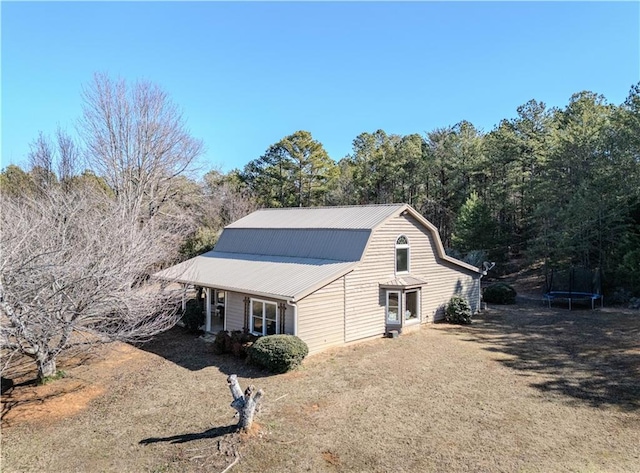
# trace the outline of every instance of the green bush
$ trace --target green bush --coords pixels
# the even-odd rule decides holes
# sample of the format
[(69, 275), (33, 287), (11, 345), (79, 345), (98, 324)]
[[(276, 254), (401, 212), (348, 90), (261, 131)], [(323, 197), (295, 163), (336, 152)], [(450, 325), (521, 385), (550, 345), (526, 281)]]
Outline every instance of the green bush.
[(297, 367), (308, 354), (308, 348), (305, 342), (293, 335), (268, 335), (260, 338), (248, 349), (249, 361), (258, 365), (274, 373), (283, 373), (291, 370)]
[(469, 303), (463, 298), (459, 296), (453, 296), (447, 305), (445, 311), (445, 320), (450, 323), (459, 324), (471, 324), (472, 312)]
[(248, 350), (259, 337), (250, 333), (237, 330), (238, 331), (221, 331), (217, 333), (213, 345), (214, 354), (232, 354), (235, 356), (245, 358), (248, 354)]
[(205, 323), (205, 317), (202, 306), (198, 300), (192, 299), (187, 301), (185, 311), (181, 319), (187, 329), (191, 332), (195, 333), (199, 331), (201, 326)]
[(488, 303), (505, 304), (514, 304), (516, 301), (516, 297), (517, 293), (513, 287), (505, 283), (495, 283), (485, 288), (483, 292), (483, 300)]

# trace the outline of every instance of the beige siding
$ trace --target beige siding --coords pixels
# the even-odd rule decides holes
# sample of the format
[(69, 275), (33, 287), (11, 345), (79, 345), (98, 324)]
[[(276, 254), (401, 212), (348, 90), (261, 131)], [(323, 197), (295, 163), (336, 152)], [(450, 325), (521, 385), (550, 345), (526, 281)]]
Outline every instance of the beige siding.
[(226, 329), (230, 331), (237, 330), (243, 330), (244, 320), (244, 297), (247, 295), (234, 292), (227, 292), (227, 303), (225, 315), (226, 320)]
[(286, 305), (285, 314), (285, 333), (288, 334), (294, 334), (294, 307), (288, 304)]
[(401, 222), (393, 226), (409, 238), (409, 242), (411, 246), (411, 274), (426, 281), (427, 285), (422, 290), (422, 322), (431, 322), (444, 318), (444, 307), (452, 295), (459, 295), (468, 300), (473, 312), (477, 312), (480, 308), (480, 275), (466, 270), (446, 261), (441, 260), (438, 256), (435, 243), (429, 231), (421, 226), (413, 217), (404, 218), (400, 217)]
[(298, 302), (298, 336), (306, 342), (311, 353), (315, 353), (332, 346), (341, 345), (345, 342), (344, 331), (344, 276), (322, 288)]
[[(420, 291), (421, 322), (431, 322), (443, 317), (445, 305), (452, 295), (459, 294), (468, 299), (475, 313), (479, 308), (479, 275), (438, 258), (435, 243), (430, 232), (411, 216), (398, 216), (391, 219), (374, 231), (362, 261), (352, 272), (316, 291), (298, 302), (298, 320), (297, 333), (308, 345), (311, 353), (319, 352), (329, 347), (381, 335), (385, 332), (385, 291), (380, 289), (379, 284), (395, 279), (395, 242), (399, 235), (406, 235), (410, 244), (410, 275), (428, 282)], [(228, 292), (227, 313), (227, 330), (239, 330), (243, 328), (245, 294)], [(294, 307), (287, 305), (285, 320), (287, 333), (294, 334)]]
[(444, 306), (452, 295), (459, 294), (468, 299), (474, 312), (478, 310), (479, 294), (479, 275), (438, 259), (436, 248), (430, 232), (411, 216), (399, 216), (390, 219), (374, 231), (362, 262), (354, 271), (346, 276), (347, 295), (346, 302), (345, 338), (347, 342), (382, 334), (385, 330), (385, 292), (379, 289), (379, 284), (395, 278), (395, 240), (402, 234), (408, 236), (410, 247), (410, 271), (411, 275), (428, 282), (421, 292), (421, 316), (423, 322), (436, 320), (442, 317)]
[[(244, 326), (244, 298), (247, 297), (251, 298), (252, 297), (262, 300), (272, 301), (279, 304), (284, 301), (275, 299), (262, 297), (252, 296), (248, 294), (233, 292), (227, 292), (228, 301), (225, 315), (226, 317), (226, 326), (228, 331), (237, 330), (243, 330)], [(285, 311), (285, 333), (290, 334), (294, 334), (294, 307), (287, 304)]]

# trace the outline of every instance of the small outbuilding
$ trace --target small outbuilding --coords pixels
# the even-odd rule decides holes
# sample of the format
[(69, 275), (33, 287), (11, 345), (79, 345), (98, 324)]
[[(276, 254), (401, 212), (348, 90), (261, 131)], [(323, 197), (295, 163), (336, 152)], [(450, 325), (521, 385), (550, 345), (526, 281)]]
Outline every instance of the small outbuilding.
[(296, 335), (306, 342), (311, 354), (331, 347), (381, 336), (391, 331), (403, 332), (444, 318), (444, 306), (453, 295), (460, 295), (468, 301), (474, 313), (479, 311), (481, 270), (445, 254), (437, 228), (407, 204), (361, 206), (271, 209), (258, 210), (226, 227), (213, 250), (159, 272), (155, 276), (162, 279), (206, 288), (206, 331), (213, 331), (215, 326), (227, 330), (247, 330), (258, 335), (285, 333)]

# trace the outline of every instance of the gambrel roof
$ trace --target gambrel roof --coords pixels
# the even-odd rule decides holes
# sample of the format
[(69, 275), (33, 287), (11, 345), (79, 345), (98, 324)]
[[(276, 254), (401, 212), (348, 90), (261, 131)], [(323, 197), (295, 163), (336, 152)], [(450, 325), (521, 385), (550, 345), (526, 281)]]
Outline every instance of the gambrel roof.
[(479, 273), (478, 269), (446, 255), (436, 228), (411, 207), (405, 204), (309, 208), (266, 209), (259, 210), (225, 227), (214, 250), (154, 274), (162, 279), (244, 293), (289, 300), (295, 302), (354, 269), (363, 257), (373, 231), (391, 217), (408, 212), (425, 226), (431, 233), (436, 243), (439, 257), (465, 270)]
[(247, 229), (330, 229), (353, 230), (372, 230), (398, 211), (407, 206), (403, 204), (381, 204), (379, 205), (347, 206), (328, 207), (265, 209), (259, 210), (238, 220), (225, 228), (228, 229), (236, 229), (240, 228)]

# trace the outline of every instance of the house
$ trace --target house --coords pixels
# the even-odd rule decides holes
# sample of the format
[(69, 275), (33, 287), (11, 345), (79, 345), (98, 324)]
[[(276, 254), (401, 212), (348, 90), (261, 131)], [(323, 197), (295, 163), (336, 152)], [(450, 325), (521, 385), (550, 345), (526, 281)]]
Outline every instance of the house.
[(297, 335), (307, 343), (311, 354), (328, 348), (380, 336), (391, 330), (406, 331), (443, 318), (445, 305), (453, 295), (460, 295), (468, 300), (474, 313), (480, 308), (480, 281), (483, 271), (446, 255), (436, 227), (407, 204), (381, 205), (313, 208), (262, 209), (226, 226), (213, 250), (157, 273), (157, 278), (204, 287), (206, 296), (206, 329), (211, 332), (216, 314), (222, 317), (224, 330), (245, 330), (262, 335), (284, 333)]

